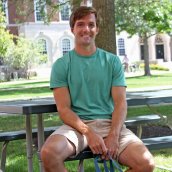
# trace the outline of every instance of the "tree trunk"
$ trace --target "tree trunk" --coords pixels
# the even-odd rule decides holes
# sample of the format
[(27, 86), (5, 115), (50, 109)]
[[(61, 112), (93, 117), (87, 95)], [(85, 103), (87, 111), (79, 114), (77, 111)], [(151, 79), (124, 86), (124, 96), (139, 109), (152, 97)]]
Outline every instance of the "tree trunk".
[(170, 35), (170, 41), (171, 53), (171, 62), (172, 60), (172, 35)]
[(115, 24), (115, 9), (114, 0), (93, 0), (93, 7), (96, 8), (99, 16), (100, 21), (99, 22), (99, 30), (100, 30), (98, 35), (97, 36), (96, 41), (96, 45), (100, 48), (102, 48), (115, 54), (116, 54), (116, 41)]
[(149, 64), (149, 55), (148, 42), (148, 38), (146, 34), (145, 33), (144, 40), (144, 68), (145, 74), (143, 75), (147, 76), (151, 76)]
[(73, 11), (81, 5), (79, 4), (83, 1), (81, 0), (73, 0), (69, 1), (71, 2), (71, 10)]

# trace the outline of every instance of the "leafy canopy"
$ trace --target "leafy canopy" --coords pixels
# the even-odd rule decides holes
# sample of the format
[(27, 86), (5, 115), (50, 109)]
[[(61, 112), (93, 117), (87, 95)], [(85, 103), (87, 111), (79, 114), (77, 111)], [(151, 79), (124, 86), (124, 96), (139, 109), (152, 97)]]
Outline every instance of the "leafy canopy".
[(150, 36), (157, 33), (161, 33), (163, 32), (170, 33), (172, 32), (171, 27), (172, 29), (172, 5), (171, 0), (150, 0), (146, 1), (130, 0), (124, 1), (120, 0), (116, 0), (115, 2), (116, 8), (116, 28), (118, 32), (125, 31), (127, 31), (131, 36), (137, 33), (141, 36), (144, 36), (146, 32)]

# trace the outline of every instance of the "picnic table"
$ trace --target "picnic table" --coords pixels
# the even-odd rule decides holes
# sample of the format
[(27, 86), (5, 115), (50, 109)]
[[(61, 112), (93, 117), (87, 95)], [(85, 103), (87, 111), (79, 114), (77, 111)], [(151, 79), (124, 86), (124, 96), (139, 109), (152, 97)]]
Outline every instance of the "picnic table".
[[(27, 150), (28, 170), (28, 172), (33, 172), (33, 167), (32, 158), (33, 154), (32, 145), (32, 131), (31, 116), (33, 115), (37, 115), (37, 119), (38, 139), (38, 154), (44, 142), (44, 133), (43, 114), (46, 113), (50, 113), (55, 112), (57, 111), (55, 103), (53, 98), (46, 98), (44, 99), (37, 99), (27, 100), (17, 101), (1, 102), (0, 105), (0, 112), (4, 113), (13, 114), (24, 115), (25, 117), (26, 134)], [(172, 103), (172, 96), (168, 96), (170, 97), (150, 97), (132, 98), (128, 98), (127, 100), (128, 106), (139, 106), (143, 105), (150, 104)], [(39, 158), (40, 172), (43, 172), (43, 168), (41, 160)], [(147, 122), (149, 121), (148, 119)]]

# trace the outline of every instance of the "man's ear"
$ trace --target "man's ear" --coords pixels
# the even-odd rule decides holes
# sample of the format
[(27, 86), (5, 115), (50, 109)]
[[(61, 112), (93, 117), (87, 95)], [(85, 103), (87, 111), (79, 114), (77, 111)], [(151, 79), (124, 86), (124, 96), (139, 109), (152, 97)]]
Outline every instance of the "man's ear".
[(71, 28), (71, 32), (73, 33), (73, 28)]
[(97, 27), (96, 32), (98, 35), (99, 31), (99, 27)]

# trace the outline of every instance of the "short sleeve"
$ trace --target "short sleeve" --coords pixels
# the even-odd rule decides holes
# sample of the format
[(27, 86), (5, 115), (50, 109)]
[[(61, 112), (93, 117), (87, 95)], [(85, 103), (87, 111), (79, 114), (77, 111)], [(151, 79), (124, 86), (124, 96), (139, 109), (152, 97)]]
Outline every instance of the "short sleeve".
[(53, 64), (51, 72), (50, 81), (50, 89), (61, 87), (66, 87), (68, 86), (67, 79), (67, 64), (65, 64), (64, 58), (61, 58), (59, 59)]
[(112, 86), (122, 86), (126, 87), (126, 83), (125, 78), (124, 71), (120, 60), (119, 57), (115, 56), (116, 57), (112, 57), (114, 58), (113, 61), (112, 66), (113, 64), (113, 68), (112, 81)]

